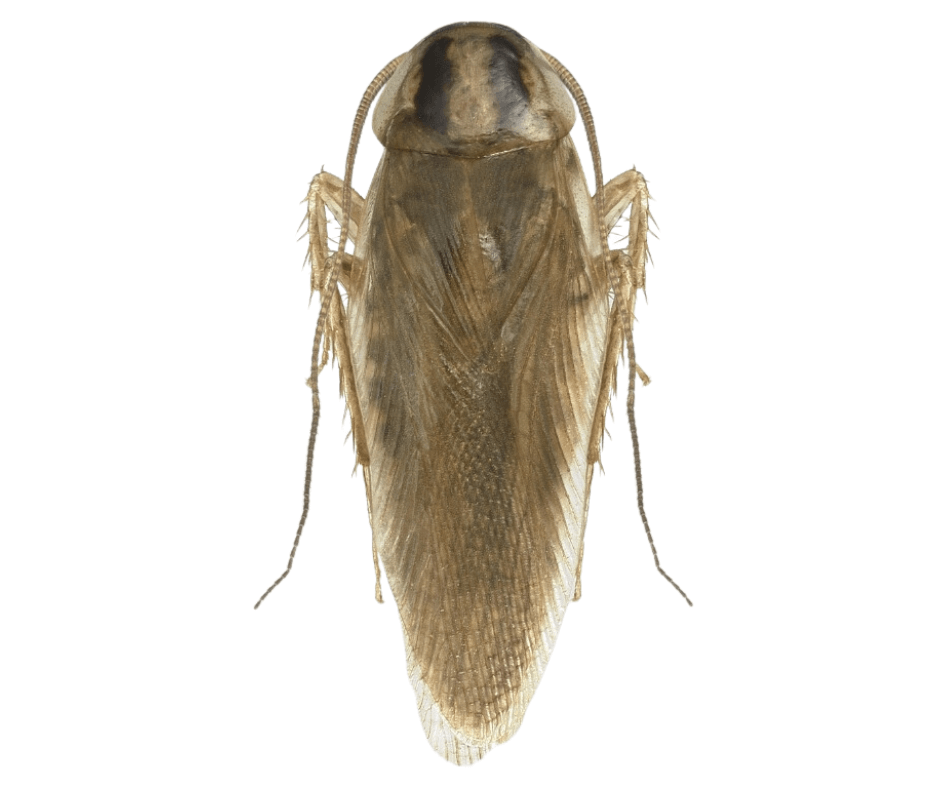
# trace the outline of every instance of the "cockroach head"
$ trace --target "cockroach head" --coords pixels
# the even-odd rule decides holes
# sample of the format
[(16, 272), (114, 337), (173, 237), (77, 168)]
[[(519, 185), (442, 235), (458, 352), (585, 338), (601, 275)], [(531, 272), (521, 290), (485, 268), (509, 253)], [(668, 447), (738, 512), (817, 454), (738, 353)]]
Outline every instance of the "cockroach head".
[(562, 82), (537, 47), (508, 27), (487, 23), (459, 23), (435, 31), (404, 56), (381, 95), (373, 117), (373, 130), (386, 148), (477, 158), (511, 150), (564, 139), (575, 122), (575, 109)]

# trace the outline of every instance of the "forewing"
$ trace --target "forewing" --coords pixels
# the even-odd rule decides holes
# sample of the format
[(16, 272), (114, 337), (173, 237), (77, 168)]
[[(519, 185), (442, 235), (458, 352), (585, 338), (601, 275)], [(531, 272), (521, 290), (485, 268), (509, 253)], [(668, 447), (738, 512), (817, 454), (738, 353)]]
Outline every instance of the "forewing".
[(530, 147), (479, 160), (387, 150), (370, 192), (358, 256), (365, 262), (350, 280), (349, 327), (353, 361), (370, 461), (367, 482), (376, 541), (402, 619), (409, 665), (425, 729), (433, 746), (452, 761), (472, 761), (516, 731), (549, 657), (566, 607), (573, 594), (591, 473), (588, 451), (601, 382), (607, 336), (608, 290), (594, 209), (573, 146), (568, 138), (559, 143)]

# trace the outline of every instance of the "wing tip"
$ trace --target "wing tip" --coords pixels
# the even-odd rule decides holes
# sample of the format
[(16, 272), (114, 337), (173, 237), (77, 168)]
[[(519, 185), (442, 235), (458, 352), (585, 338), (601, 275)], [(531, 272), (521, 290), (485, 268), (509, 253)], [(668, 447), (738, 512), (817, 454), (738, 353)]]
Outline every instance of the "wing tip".
[(428, 687), (421, 677), (417, 664), (409, 650), (408, 656), (409, 674), (416, 696), (421, 723), (430, 745), (440, 756), (449, 762), (459, 766), (468, 766), (478, 762), (494, 745), (493, 741), (479, 744), (469, 743), (459, 736), (442, 714)]

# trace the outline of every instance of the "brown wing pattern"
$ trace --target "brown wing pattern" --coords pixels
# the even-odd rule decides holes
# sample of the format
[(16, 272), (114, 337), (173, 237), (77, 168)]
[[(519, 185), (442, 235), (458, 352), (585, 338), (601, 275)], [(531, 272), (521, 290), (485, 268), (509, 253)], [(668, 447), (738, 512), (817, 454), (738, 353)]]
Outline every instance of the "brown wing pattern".
[(451, 761), (471, 762), (516, 731), (550, 656), (565, 609), (573, 594), (592, 469), (588, 454), (608, 335), (609, 296), (594, 210), (573, 145), (568, 140), (531, 147), (480, 159), (452, 158), (389, 149), (374, 179), (357, 254), (363, 263), (349, 281), (349, 335), (370, 463), (366, 477), (376, 541), (402, 620), (409, 670), (430, 744)]

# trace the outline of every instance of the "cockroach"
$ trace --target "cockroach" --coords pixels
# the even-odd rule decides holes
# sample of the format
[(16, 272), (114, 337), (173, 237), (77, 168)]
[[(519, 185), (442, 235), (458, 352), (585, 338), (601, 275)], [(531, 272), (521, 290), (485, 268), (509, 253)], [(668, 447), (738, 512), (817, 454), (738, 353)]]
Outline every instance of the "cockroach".
[[(380, 558), (402, 620), (408, 669), (426, 736), (437, 753), (457, 764), (471, 764), (516, 732), (549, 660), (568, 602), (579, 597), (584, 534), (593, 470), (600, 456), (606, 416), (624, 347), (629, 371), (627, 410), (634, 455), (639, 510), (658, 571), (690, 602), (660, 566), (645, 513), (634, 407), (636, 377), (649, 381), (636, 363), (632, 327), (637, 292), (644, 287), (649, 215), (647, 182), (635, 168), (604, 184), (592, 115), (580, 86), (560, 62), (506, 26), (464, 22), (440, 28), (382, 69), (366, 90), (355, 118), (343, 180), (321, 171), (307, 193), (311, 287), (322, 299), (310, 363), (313, 415), (307, 454), (303, 512), (286, 570), (257, 604), (289, 574), (308, 512), (314, 448), (320, 410), (317, 378), (331, 353), (337, 361), (358, 464), (362, 468), (371, 522), (377, 598), (381, 602)], [(355, 155), (369, 107), (381, 90), (372, 125), (385, 150), (365, 200), (351, 188)], [(597, 187), (592, 198), (569, 133), (577, 117), (569, 93), (579, 109), (589, 141)], [(629, 210), (629, 246), (612, 250), (607, 235)], [(338, 249), (329, 250), (326, 209), (340, 225)]]

